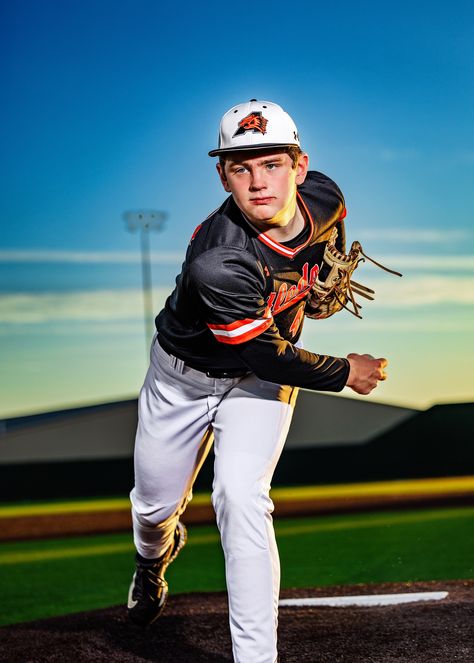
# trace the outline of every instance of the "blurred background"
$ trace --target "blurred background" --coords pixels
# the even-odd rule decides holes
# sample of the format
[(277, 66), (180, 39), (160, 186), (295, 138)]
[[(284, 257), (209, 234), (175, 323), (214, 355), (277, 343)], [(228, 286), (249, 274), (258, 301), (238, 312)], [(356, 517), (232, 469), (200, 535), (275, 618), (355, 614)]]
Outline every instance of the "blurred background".
[(343, 313), (328, 321), (306, 323), (305, 345), (318, 352), (340, 355), (353, 351), (385, 356), (390, 360), (390, 378), (370, 396), (378, 401), (422, 408), (436, 402), (472, 399), (474, 267), (471, 196), (474, 170), (472, 58), (472, 6), (458, 0), (448, 9), (440, 2), (382, 4), (374, 2), (303, 3), (297, 10), (280, 1), (259, 10), (213, 2), (185, 4), (185, 16), (171, 4), (140, 0), (132, 2), (19, 1), (1, 3), (2, 123), (0, 298), (1, 385), (0, 416), (7, 417), (135, 396), (146, 369), (139, 239), (127, 231), (121, 214), (132, 209), (166, 210), (169, 218), (161, 232), (151, 234), (154, 305), (157, 312), (172, 286), (194, 227), (225, 198), (207, 151), (216, 145), (220, 116), (234, 104), (253, 97), (278, 101), (294, 118), (313, 167), (335, 179), (346, 196), (348, 240), (360, 239), (367, 253), (405, 274), (402, 280), (364, 266), (358, 278), (376, 290), (376, 302), (365, 307), (363, 322)]
[[(467, 0), (383, 3), (368, 1), (233, 4), (211, 1), (176, 5), (148, 0), (42, 0), (3, 0), (0, 9), (1, 90), (0, 311), (0, 522), (6, 542), (0, 550), (5, 590), (3, 623), (121, 602), (132, 560), (127, 495), (133, 479), (131, 462), (137, 395), (146, 370), (150, 331), (144, 322), (141, 240), (126, 222), (151, 213), (161, 222), (149, 234), (153, 310), (157, 314), (171, 290), (193, 230), (225, 198), (208, 151), (216, 146), (220, 117), (232, 105), (255, 97), (280, 103), (294, 118), (312, 167), (336, 180), (347, 199), (347, 241), (360, 240), (367, 254), (404, 274), (402, 280), (366, 264), (359, 267), (358, 280), (376, 290), (376, 301), (364, 305), (362, 321), (343, 311), (328, 321), (307, 321), (303, 340), (308, 350), (340, 356), (356, 351), (389, 358), (388, 377), (368, 398), (346, 391), (339, 395), (301, 394), (287, 447), (274, 480), (277, 486), (294, 488), (277, 498), (277, 514), (325, 514), (402, 506), (451, 507), (446, 511), (407, 513), (369, 522), (376, 570), (366, 560), (367, 539), (357, 539), (347, 519), (347, 539), (306, 548), (330, 551), (319, 575), (291, 576), (292, 563), (283, 582), (289, 585), (473, 577), (466, 532), (473, 532), (473, 427), (474, 236), (471, 203), (474, 170), (473, 99), (473, 8)], [(112, 557), (119, 566), (106, 592), (97, 577), (77, 588), (77, 602), (69, 603), (59, 591), (68, 573), (83, 581), (82, 561), (91, 557), (110, 570)], [(211, 569), (219, 558), (217, 537), (203, 560), (189, 552), (189, 571), (176, 590), (224, 588), (222, 567), (208, 584), (191, 573), (194, 564)], [(122, 538), (96, 542), (43, 537), (104, 532), (104, 527)], [(434, 546), (455, 544), (441, 556), (446, 565), (433, 570), (424, 564)], [(208, 495), (196, 500), (195, 523), (212, 521)], [(294, 486), (331, 484), (331, 489), (302, 494)], [(213, 467), (206, 465), (198, 489), (208, 491)], [(56, 574), (54, 598), (40, 583)], [(334, 551), (357, 555), (361, 558), (341, 560)], [(109, 496), (117, 501), (76, 503)], [(18, 542), (38, 536), (45, 541)]]

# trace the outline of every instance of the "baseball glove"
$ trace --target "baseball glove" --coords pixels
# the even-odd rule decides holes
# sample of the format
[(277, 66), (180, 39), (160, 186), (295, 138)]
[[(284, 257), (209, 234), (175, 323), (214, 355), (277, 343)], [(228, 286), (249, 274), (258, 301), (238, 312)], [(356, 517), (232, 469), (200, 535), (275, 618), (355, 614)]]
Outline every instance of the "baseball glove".
[(369, 300), (373, 300), (375, 292), (371, 289), (352, 280), (352, 274), (361, 262), (366, 258), (382, 269), (399, 276), (403, 274), (385, 267), (365, 254), (359, 241), (354, 241), (348, 254), (341, 253), (336, 247), (337, 230), (335, 226), (324, 250), (323, 260), (317, 278), (312, 288), (310, 297), (306, 305), (305, 313), (307, 317), (318, 319), (327, 318), (344, 308), (357, 317), (362, 318), (359, 312), (362, 307), (356, 302), (355, 295), (361, 296)]

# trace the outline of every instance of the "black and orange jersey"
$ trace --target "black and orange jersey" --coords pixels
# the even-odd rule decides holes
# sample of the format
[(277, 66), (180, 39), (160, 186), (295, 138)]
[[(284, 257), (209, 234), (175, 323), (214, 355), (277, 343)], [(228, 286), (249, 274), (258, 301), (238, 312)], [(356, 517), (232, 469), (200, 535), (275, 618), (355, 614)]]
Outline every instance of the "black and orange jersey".
[(337, 224), (339, 249), (344, 250), (344, 201), (341, 191), (331, 179), (319, 172), (309, 172), (304, 183), (298, 187), (297, 201), (305, 219), (305, 226), (300, 234), (288, 242), (280, 243), (260, 232), (246, 219), (231, 196), (197, 228), (192, 237), (180, 275), (176, 278), (176, 286), (156, 320), (159, 339), (165, 349), (194, 367), (203, 370), (231, 370), (249, 368), (261, 378), (274, 382), (315, 389), (338, 391), (344, 387), (349, 373), (348, 360), (313, 353), (296, 347), (303, 326), (306, 301), (318, 273), (326, 243), (333, 227)]

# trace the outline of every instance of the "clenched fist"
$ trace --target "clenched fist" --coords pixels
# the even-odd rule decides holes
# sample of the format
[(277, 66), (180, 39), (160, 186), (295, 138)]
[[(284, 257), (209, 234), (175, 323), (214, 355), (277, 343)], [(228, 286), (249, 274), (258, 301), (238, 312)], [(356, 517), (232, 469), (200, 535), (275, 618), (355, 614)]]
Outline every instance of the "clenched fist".
[(364, 395), (369, 394), (377, 385), (379, 381), (385, 380), (387, 376), (384, 370), (388, 363), (387, 359), (383, 358), (375, 358), (369, 354), (360, 355), (355, 353), (351, 353), (347, 355), (350, 365), (350, 371), (346, 386), (351, 388), (357, 393)]

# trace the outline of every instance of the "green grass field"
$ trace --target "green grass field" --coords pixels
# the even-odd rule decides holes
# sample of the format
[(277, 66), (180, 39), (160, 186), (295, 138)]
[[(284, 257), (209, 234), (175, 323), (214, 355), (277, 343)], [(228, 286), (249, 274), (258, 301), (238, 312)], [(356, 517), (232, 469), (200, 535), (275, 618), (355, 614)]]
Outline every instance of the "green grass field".
[[(396, 511), (280, 520), (275, 523), (282, 566), (282, 588), (361, 583), (400, 581), (464, 579), (474, 578), (474, 507), (428, 510)], [(130, 533), (0, 544), (0, 625), (111, 606), (124, 603), (133, 569), (133, 547)], [(172, 593), (196, 591), (216, 591), (225, 589), (223, 561), (217, 530), (212, 526), (190, 528), (188, 544), (167, 574)]]

